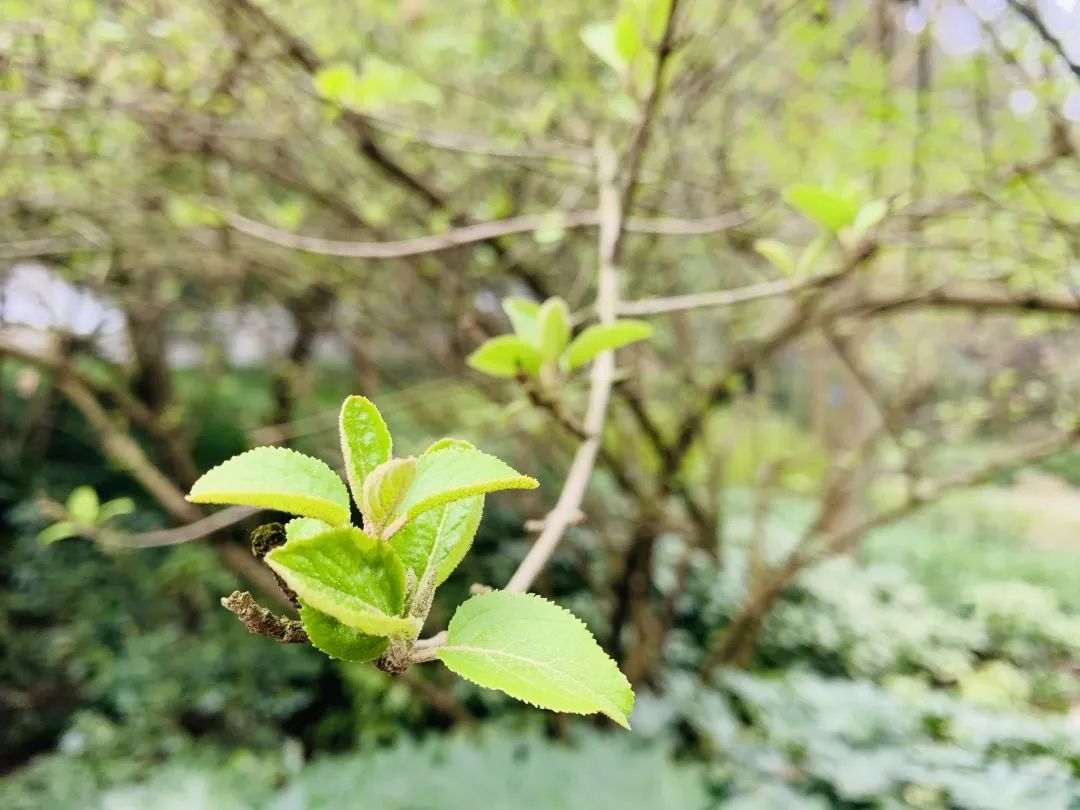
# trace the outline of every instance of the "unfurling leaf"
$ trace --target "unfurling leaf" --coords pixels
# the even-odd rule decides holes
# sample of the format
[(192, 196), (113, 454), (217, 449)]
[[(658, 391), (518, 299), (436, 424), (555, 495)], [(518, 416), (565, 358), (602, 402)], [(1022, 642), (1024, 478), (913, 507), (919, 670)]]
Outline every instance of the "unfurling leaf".
[(627, 65), (620, 53), (616, 40), (613, 22), (588, 24), (582, 28), (580, 32), (581, 39), (585, 46), (604, 62), (621, 75), (626, 69)]
[(503, 308), (510, 320), (516, 335), (526, 342), (535, 346), (539, 345), (539, 334), (537, 325), (540, 305), (525, 298), (512, 296), (503, 300), (502, 304)]
[(101, 505), (98, 515), (98, 525), (103, 524), (115, 518), (130, 514), (135, 511), (135, 503), (131, 498), (125, 497), (120, 497), (107, 501)]
[(758, 239), (753, 244), (754, 250), (766, 259), (784, 274), (789, 276), (795, 274), (795, 261), (788, 246), (776, 240), (768, 239)]
[(493, 591), (470, 599), (457, 610), (449, 625), (447, 644), (438, 650), (437, 657), (457, 674), (481, 686), (500, 690), (515, 698), (546, 709), (581, 714), (602, 713), (625, 728), (629, 728), (628, 718), (633, 706), (633, 691), (613, 660), (605, 654), (583, 623), (566, 610), (536, 595)]
[(884, 200), (875, 200), (861, 207), (851, 226), (855, 234), (859, 238), (863, 237), (872, 229), (883, 220), (888, 212), (888, 203)]
[(650, 337), (653, 331), (651, 325), (644, 321), (636, 320), (622, 320), (612, 324), (599, 324), (588, 327), (575, 338), (568, 348), (563, 358), (566, 370), (573, 370), (591, 361), (602, 351), (615, 349)]
[(449, 502), (504, 489), (533, 489), (539, 485), (535, 479), (520, 474), (500, 459), (476, 450), (459, 447), (452, 447), (423, 455), (418, 459), (416, 475), (398, 511), (398, 519), (411, 519), (427, 510)]
[(479, 371), (496, 377), (511, 378), (522, 372), (530, 376), (537, 376), (541, 362), (540, 350), (516, 335), (502, 335), (486, 341), (465, 360), (469, 366)]
[(371, 401), (361, 396), (350, 396), (343, 403), (339, 418), (339, 430), (347, 478), (354, 499), (359, 505), (365, 480), (372, 470), (390, 460), (392, 453), (392, 440), (388, 429), (379, 411)]
[(333, 658), (350, 662), (365, 662), (377, 658), (387, 649), (389, 642), (385, 637), (368, 635), (357, 631), (307, 604), (301, 603), (300, 616), (311, 645)]
[(349, 497), (344, 484), (334, 471), (322, 461), (285, 448), (273, 447), (259, 447), (233, 457), (207, 472), (195, 482), (187, 498), (195, 503), (244, 505), (272, 509), (293, 514), (317, 518), (333, 525), (348, 523), (350, 514)]
[(70, 521), (59, 521), (47, 527), (38, 534), (37, 538), (40, 543), (47, 545), (69, 538), (79, 536), (80, 530), (78, 525)]
[(428, 510), (411, 519), (391, 537), (390, 542), (406, 567), (414, 573), (418, 583), (431, 579), (433, 585), (437, 586), (444, 582), (461, 561), (469, 549), (475, 536), (483, 511), (483, 496), (474, 496), (440, 505)]
[(360, 506), (365, 519), (365, 529), (374, 536), (379, 536), (382, 530), (392, 519), (396, 513), (416, 475), (417, 461), (412, 456), (388, 461), (369, 473), (365, 481)]
[(88, 526), (92, 526), (98, 523), (99, 515), (99, 498), (93, 487), (84, 485), (75, 488), (69, 495), (66, 502), (66, 511), (68, 515), (75, 523)]
[(301, 518), (295, 518), (287, 522), (284, 527), (287, 540), (292, 540), (310, 537), (329, 531), (333, 527), (323, 521), (313, 518), (299, 517)]
[(827, 230), (836, 232), (853, 223), (858, 213), (858, 205), (854, 198), (827, 189), (800, 184), (787, 187), (782, 194), (786, 202), (805, 216)]
[(296, 593), (303, 602), (361, 633), (380, 636), (414, 636), (419, 630), (419, 620), (400, 617), (404, 606), (405, 570), (393, 549), (388, 544), (370, 537), (355, 527), (343, 527), (310, 537), (292, 540), (268, 553), (264, 560)]
[(538, 315), (538, 328), (539, 332), (541, 356), (544, 361), (553, 362), (557, 360), (569, 342), (571, 331), (568, 306), (565, 301), (556, 297), (548, 299), (540, 308)]

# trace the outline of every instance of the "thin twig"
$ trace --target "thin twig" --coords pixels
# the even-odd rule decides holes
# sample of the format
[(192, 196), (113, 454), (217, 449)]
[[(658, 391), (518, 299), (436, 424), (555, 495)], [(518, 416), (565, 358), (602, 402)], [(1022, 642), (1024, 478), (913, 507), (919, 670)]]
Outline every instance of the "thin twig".
[[(363, 259), (389, 259), (429, 254), (467, 245), (488, 242), (499, 237), (536, 232), (546, 228), (580, 229), (600, 226), (597, 211), (569, 211), (535, 215), (527, 215), (467, 225), (441, 233), (394, 241), (360, 242), (337, 240), (294, 234), (248, 218), (234, 212), (223, 215), (230, 226), (247, 235), (281, 247), (319, 255)], [(741, 212), (731, 212), (701, 219), (654, 218), (632, 218), (626, 222), (626, 230), (639, 233), (676, 236), (705, 235), (727, 230), (749, 222), (751, 215)]]
[[(602, 438), (602, 430), (614, 377), (614, 352), (605, 350), (594, 360), (590, 375), (589, 395), (583, 427), (586, 438), (579, 446), (556, 504), (545, 518), (543, 530), (507, 584), (506, 590), (512, 592), (526, 592), (544, 566), (580, 509), (588, 482), (596, 461)], [(600, 219), (597, 311), (600, 323), (613, 323), (616, 317), (618, 271), (613, 261), (620, 238), (623, 214), (620, 198), (614, 180), (614, 158), (609, 149), (601, 149), (598, 154), (598, 170), (600, 174)]]

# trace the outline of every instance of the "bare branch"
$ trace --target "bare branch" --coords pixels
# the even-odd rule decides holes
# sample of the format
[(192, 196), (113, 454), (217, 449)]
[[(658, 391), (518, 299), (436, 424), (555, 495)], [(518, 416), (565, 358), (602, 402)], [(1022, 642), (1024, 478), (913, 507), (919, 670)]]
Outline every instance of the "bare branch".
[[(249, 236), (286, 248), (319, 255), (364, 259), (389, 259), (428, 254), (468, 245), (486, 242), (509, 235), (532, 233), (551, 227), (574, 229), (597, 227), (600, 223), (596, 211), (569, 211), (535, 215), (528, 215), (468, 225), (442, 233), (402, 240), (375, 242), (353, 242), (293, 234), (231, 212), (225, 214), (226, 220), (231, 227)], [(678, 236), (711, 234), (731, 229), (749, 221), (751, 217), (741, 212), (732, 212), (702, 219), (646, 218), (632, 218), (626, 222), (626, 230), (641, 233)]]
[(267, 637), (284, 644), (307, 643), (309, 639), (301, 621), (281, 617), (259, 604), (249, 592), (234, 591), (233, 593), (221, 599), (221, 603), (226, 609), (235, 614), (250, 633)]

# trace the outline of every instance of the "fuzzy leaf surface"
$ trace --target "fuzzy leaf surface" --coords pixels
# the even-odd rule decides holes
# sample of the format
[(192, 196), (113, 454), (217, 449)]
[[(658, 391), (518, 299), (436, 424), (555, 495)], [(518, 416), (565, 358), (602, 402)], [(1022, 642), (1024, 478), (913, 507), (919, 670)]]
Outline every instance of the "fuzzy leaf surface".
[(301, 603), (300, 617), (312, 645), (332, 658), (350, 662), (366, 662), (379, 657), (387, 649), (389, 642), (387, 638), (365, 634), (351, 628), (325, 613), (317, 610), (307, 604)]
[(358, 506), (362, 496), (364, 482), (372, 470), (390, 460), (392, 453), (392, 440), (388, 429), (379, 411), (371, 401), (361, 396), (349, 396), (343, 404), (339, 416), (339, 427), (342, 450), (350, 490)]
[(194, 483), (187, 499), (195, 503), (243, 505), (266, 508), (323, 520), (333, 526), (349, 522), (350, 510), (348, 492), (338, 475), (324, 462), (289, 449), (277, 447), (259, 447), (233, 457), (207, 472)]
[(388, 544), (370, 537), (354, 527), (343, 527), (313, 536), (292, 540), (268, 553), (265, 560), (305, 603), (360, 632), (377, 636), (408, 635), (419, 631), (419, 622), (399, 616), (404, 607), (405, 571), (395, 552)]
[(437, 656), (455, 673), (481, 686), (500, 690), (515, 698), (549, 710), (582, 714), (602, 713), (626, 729), (634, 698), (633, 691), (613, 660), (605, 654), (584, 624), (571, 613), (537, 595), (493, 591), (472, 598), (461, 605), (450, 622), (446, 646), (439, 648)]

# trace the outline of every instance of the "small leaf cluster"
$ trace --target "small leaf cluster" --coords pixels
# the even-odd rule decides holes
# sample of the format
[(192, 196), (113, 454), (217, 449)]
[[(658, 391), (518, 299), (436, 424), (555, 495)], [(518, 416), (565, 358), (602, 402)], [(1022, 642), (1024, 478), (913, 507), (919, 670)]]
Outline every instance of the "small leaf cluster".
[(796, 254), (790, 245), (775, 239), (761, 239), (754, 242), (754, 249), (785, 275), (791, 277), (802, 277), (810, 274), (825, 255), (830, 246), (837, 241), (850, 249), (869, 236), (888, 214), (890, 205), (884, 200), (862, 201), (857, 191), (836, 189), (795, 183), (783, 190), (783, 198), (785, 202), (821, 229), (821, 234)]
[[(351, 396), (342, 405), (339, 424), (348, 487), (327, 463), (281, 447), (259, 447), (231, 458), (195, 481), (188, 498), (195, 503), (248, 505), (297, 515), (284, 526), (285, 542), (266, 553), (265, 561), (295, 595), (303, 627), (311, 644), (333, 658), (354, 662), (373, 661), (386, 672), (399, 673), (413, 663), (435, 657), (464, 678), (543, 708), (583, 714), (601, 712), (625, 727), (634, 699), (629, 684), (582, 623), (570, 613), (537, 595), (492, 591), (470, 598), (452, 617), (445, 642), (432, 653), (415, 645), (437, 589), (454, 570), (470, 547), (481, 518), (485, 494), (501, 490), (535, 488), (538, 482), (463, 441), (449, 438), (435, 442), (417, 457), (393, 458), (391, 434), (375, 405), (365, 397)], [(363, 519), (360, 527), (351, 523), (350, 494)]]
[(591, 362), (603, 351), (612, 350), (649, 338), (652, 333), (652, 326), (645, 321), (627, 319), (608, 324), (590, 325), (573, 338), (568, 307), (564, 299), (553, 297), (540, 304), (518, 297), (511, 297), (503, 300), (503, 307), (513, 326), (513, 334), (497, 336), (486, 341), (466, 359), (472, 368), (492, 376), (504, 378), (525, 377), (551, 383)]
[(134, 503), (130, 498), (124, 497), (117, 498), (101, 503), (96, 491), (92, 486), (83, 485), (72, 490), (62, 507), (56, 510), (60, 518), (39, 533), (38, 540), (44, 544), (50, 544), (73, 537), (82, 537), (99, 538), (115, 519), (134, 512)]

